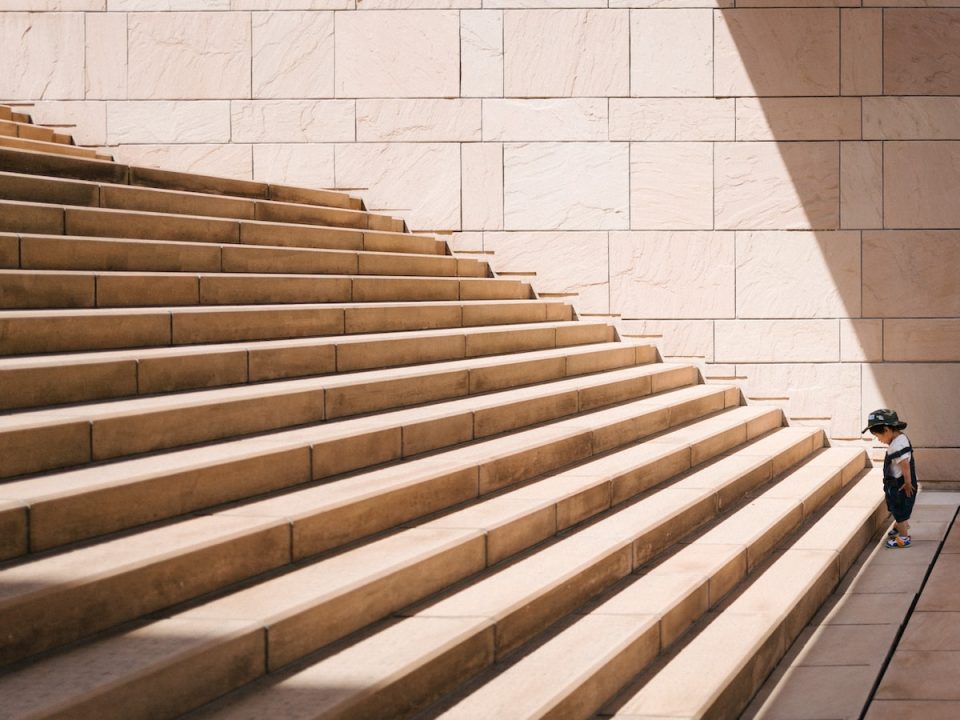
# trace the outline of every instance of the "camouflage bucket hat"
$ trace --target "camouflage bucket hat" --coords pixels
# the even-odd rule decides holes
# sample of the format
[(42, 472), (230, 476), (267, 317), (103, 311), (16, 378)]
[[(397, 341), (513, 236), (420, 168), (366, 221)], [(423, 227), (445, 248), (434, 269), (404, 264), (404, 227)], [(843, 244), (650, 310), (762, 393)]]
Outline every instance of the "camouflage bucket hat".
[(895, 411), (888, 409), (880, 409), (870, 412), (867, 419), (867, 425), (862, 431), (863, 434), (874, 427), (889, 426), (899, 430), (907, 428), (907, 423), (899, 421), (898, 415)]

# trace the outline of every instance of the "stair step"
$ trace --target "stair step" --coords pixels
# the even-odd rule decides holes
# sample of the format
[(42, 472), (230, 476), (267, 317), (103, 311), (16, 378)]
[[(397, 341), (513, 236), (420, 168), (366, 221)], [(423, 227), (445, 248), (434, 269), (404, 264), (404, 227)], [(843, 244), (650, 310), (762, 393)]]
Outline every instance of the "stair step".
[[(373, 251), (358, 249), (339, 250), (269, 246), (141, 240), (123, 240), (89, 237), (0, 234), (0, 268), (31, 270), (81, 270), (171, 272), (228, 272), (322, 274), (336, 274), (489, 277), (489, 267), (486, 262), (443, 255)], [(363, 245), (362, 234), (357, 243)]]
[[(844, 477), (848, 483), (863, 468), (866, 457), (861, 449), (841, 448), (820, 451), (814, 464), (804, 464), (766, 491), (758, 493), (753, 501), (606, 600), (594, 602), (595, 607), (573, 617), (573, 623), (481, 685), (438, 715), (445, 719), (481, 717), (485, 711), (496, 718), (515, 713), (518, 717), (568, 716), (587, 717), (593, 714), (660, 652), (681, 635), (683, 631), (734, 588), (780, 542), (841, 488)], [(310, 672), (310, 681), (323, 683), (324, 677), (315, 667)], [(250, 703), (265, 711), (266, 698), (252, 697)], [(551, 678), (551, 682), (531, 683), (531, 678)], [(299, 682), (306, 679), (302, 673), (295, 676)]]
[(75, 146), (53, 141), (36, 140), (0, 135), (0, 147), (5, 147), (24, 150), (86, 158), (91, 159), (98, 159), (102, 157), (95, 150)]
[(119, 163), (4, 147), (0, 147), (0, 167), (9, 172), (72, 179), (84, 181), (115, 183), (169, 190), (309, 204), (358, 210), (362, 210), (362, 201), (341, 192), (292, 187), (283, 185), (132, 166)]
[[(435, 523), (409, 528), (384, 539), (298, 569), (161, 621), (160, 625), (184, 620), (229, 617), (249, 622), (249, 627), (268, 625), (271, 645), (271, 670), (382, 617), (457, 580), (483, 570), (491, 561), (485, 557), (483, 529), (441, 528)], [(89, 679), (102, 684), (104, 676), (109, 677), (107, 694), (123, 689), (115, 676), (128, 672), (117, 663), (125, 645), (137, 643), (137, 631), (107, 639), (78, 652), (101, 667)], [(533, 560), (562, 572), (556, 561), (572, 550), (585, 558), (604, 555), (578, 534), (559, 542), (550, 549), (520, 562), (529, 565)], [(780, 423), (780, 415), (770, 409), (738, 408), (730, 412), (729, 425), (755, 423), (756, 433), (764, 433), (773, 425), (756, 423), (763, 416)], [(153, 672), (169, 672), (171, 661), (184, 661), (182, 643), (156, 648)], [(29, 667), (0, 681), (0, 689), (20, 699), (21, 689), (37, 671)], [(788, 431), (789, 442), (781, 440), (781, 451), (789, 451), (799, 443), (808, 446), (814, 430), (800, 434)], [(253, 506), (249, 509), (252, 534), (272, 527), (270, 519), (259, 516)], [(101, 550), (100, 557), (124, 557), (131, 566), (138, 563), (127, 555)], [(554, 503), (562, 500), (566, 493), (562, 486), (552, 495)], [(48, 623), (64, 622), (64, 615), (47, 615)], [(74, 552), (75, 562), (69, 566), (90, 568), (89, 563), (79, 563)], [(50, 696), (30, 698), (34, 702), (51, 702)], [(717, 417), (706, 423), (715, 434)], [(499, 582), (496, 574), (479, 583)], [(150, 547), (146, 538), (140, 538), (138, 547)], [(540, 494), (545, 504), (550, 502), (550, 492)], [(103, 694), (84, 690), (87, 698)], [(22, 613), (30, 612), (30, 604), (22, 604)], [(771, 457), (756, 462), (770, 466)], [(669, 444), (669, 434), (660, 437), (662, 442)], [(535, 521), (539, 513), (535, 510), (528, 515)], [(356, 603), (360, 597), (366, 598), (360, 607)], [(530, 593), (530, 580), (523, 584)], [(485, 617), (480, 624), (491, 625)], [(609, 544), (610, 534), (603, 536)]]
[(614, 717), (634, 717), (654, 714), (679, 718), (737, 717), (765, 679), (876, 531), (886, 513), (881, 495), (876, 491), (879, 481), (877, 469), (865, 473), (828, 512), (788, 548), (661, 669), (619, 707)]
[(226, 305), (342, 303), (524, 299), (533, 298), (530, 285), (516, 281), (491, 278), (461, 278), (451, 277), (272, 274), (219, 272), (213, 273), (160, 273), (23, 270), (0, 270), (0, 309), (93, 308)]
[(24, 123), (0, 119), (0, 135), (10, 137), (17, 137), (29, 140), (37, 140), (47, 142), (72, 145), (72, 138), (68, 135), (64, 135), (56, 132), (50, 128)]
[(235, 306), (211, 308), (186, 307), (165, 309), (25, 310), (0, 311), (0, 355), (11, 355), (230, 342), (437, 329), (571, 320), (571, 307), (561, 302), (533, 300), (445, 302)]
[[(430, 408), (415, 408), (222, 443), (8, 482), (0, 485), (0, 500), (17, 502), (21, 520), (17, 521), (13, 508), (8, 511), (9, 522), (29, 527), (29, 550), (39, 550), (275, 490), (437, 450), (556, 420), (550, 431), (531, 430), (508, 441), (527, 449), (527, 461), (546, 453), (552, 462), (578, 460), (578, 453), (599, 452), (671, 427), (690, 419), (736, 404), (732, 394), (712, 386), (691, 386), (697, 376), (694, 367), (654, 365), (559, 381), (541, 386), (504, 391), (447, 402)], [(609, 421), (602, 432), (583, 428), (571, 414), (600, 408), (619, 402), (627, 402), (599, 418)], [(517, 468), (503, 461), (494, 466), (499, 474), (483, 482), (492, 485), (509, 483), (512, 473), (529, 471), (522, 463)], [(27, 552), (27, 538), (21, 534), (20, 552)], [(641, 397), (672, 390), (634, 405)]]
[[(332, 377), (315, 377), (236, 387), (222, 388), (0, 415), (1, 477), (89, 462), (347, 417), (377, 411), (422, 404), (614, 368), (638, 365), (636, 345), (613, 343), (604, 345), (537, 351), (508, 360), (479, 358), (418, 366), (348, 373)], [(59, 450), (55, 453), (39, 451), (52, 442)]]
[[(324, 374), (386, 368), (613, 341), (613, 326), (591, 322), (566, 322), (435, 330), (229, 344), (140, 349), (53, 355), (0, 358), (0, 410), (4, 410), (224, 386)], [(650, 363), (656, 357), (648, 350)]]

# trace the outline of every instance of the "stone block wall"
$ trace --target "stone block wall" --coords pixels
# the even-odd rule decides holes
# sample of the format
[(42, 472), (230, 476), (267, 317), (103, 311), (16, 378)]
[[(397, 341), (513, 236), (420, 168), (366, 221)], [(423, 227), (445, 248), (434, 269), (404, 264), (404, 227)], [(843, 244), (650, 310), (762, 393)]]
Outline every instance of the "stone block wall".
[(534, 272), (540, 291), (569, 297), (582, 314), (614, 317), (624, 334), (655, 341), (666, 358), (698, 361), (709, 378), (738, 378), (750, 402), (780, 404), (792, 422), (825, 426), (834, 442), (859, 442), (864, 413), (880, 405), (895, 406), (908, 421), (927, 478), (960, 480), (960, 413), (955, 409), (960, 373), (960, 0), (942, 0), (922, 8), (910, 0), (0, 0), (0, 40), (7, 68), (0, 75), (0, 99), (29, 104), (39, 122), (68, 125), (81, 143), (107, 147), (122, 160), (224, 175), (346, 189), (361, 193), (370, 207), (403, 215), (412, 228), (446, 233), (458, 250), (489, 253), (497, 271)]

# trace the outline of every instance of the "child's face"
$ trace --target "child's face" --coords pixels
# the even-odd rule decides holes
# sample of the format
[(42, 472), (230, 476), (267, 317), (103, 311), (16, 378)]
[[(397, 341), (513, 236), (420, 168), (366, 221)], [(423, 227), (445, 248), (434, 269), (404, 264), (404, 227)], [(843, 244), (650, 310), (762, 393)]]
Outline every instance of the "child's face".
[(892, 439), (893, 432), (891, 428), (884, 426), (885, 427), (875, 428), (870, 431), (879, 441), (885, 444), (889, 444)]

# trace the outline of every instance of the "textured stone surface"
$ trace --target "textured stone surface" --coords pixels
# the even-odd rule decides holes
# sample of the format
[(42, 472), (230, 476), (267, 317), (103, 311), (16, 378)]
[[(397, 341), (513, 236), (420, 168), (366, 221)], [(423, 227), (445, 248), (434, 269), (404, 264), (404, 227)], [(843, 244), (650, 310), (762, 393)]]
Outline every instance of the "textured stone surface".
[(536, 271), (536, 277), (531, 280), (538, 291), (549, 293), (576, 293), (580, 296), (569, 299), (579, 311), (589, 313), (608, 313), (607, 232), (504, 233), (488, 232), (484, 234), (484, 250), (495, 252), (490, 261), (495, 271)]
[(456, 97), (459, 93), (460, 20), (457, 11), (387, 10), (339, 14), (336, 23), (336, 93), (338, 97)]
[(737, 238), (737, 318), (795, 318), (858, 317), (860, 313), (860, 234), (855, 232), (739, 232)]
[(885, 93), (893, 95), (960, 95), (960, 9), (911, 8), (907, 9), (885, 9), (883, 20), (883, 84)]
[(37, 101), (33, 108), (38, 117), (42, 117), (44, 122), (63, 126), (63, 130), (70, 133), (79, 145), (102, 145), (107, 142), (106, 127), (107, 103), (95, 101)]
[(473, 11), (467, 10), (460, 13), (460, 45), (461, 61), (460, 94), (464, 97), (494, 97), (503, 95), (503, 16), (501, 11)]
[(960, 139), (960, 97), (863, 97), (863, 130), (865, 139), (888, 140), (931, 140), (940, 139), (953, 140)]
[(84, 16), (77, 13), (62, 13), (36, 14), (4, 11), (0, 16), (0, 46), (18, 49), (14, 52), (5, 53), (5, 69), (0, 75), (0, 97), (20, 99), (82, 99), (84, 95)]
[(462, 225), (464, 229), (484, 229), (497, 230), (503, 228), (503, 145), (491, 143), (468, 143), (461, 146), (462, 209)]
[(836, 362), (839, 358), (839, 337), (838, 320), (716, 320), (715, 361), (724, 363), (775, 362)]
[(483, 103), (483, 140), (488, 141), (602, 141), (608, 138), (608, 104), (605, 99), (585, 98), (570, 99), (529, 100), (523, 99), (487, 100)]
[(708, 229), (713, 227), (714, 147), (711, 143), (647, 143), (631, 143), (630, 156), (631, 211), (630, 226), (635, 229)]
[(715, 156), (716, 172), (716, 227), (723, 229), (806, 229), (834, 229), (839, 224), (839, 160), (836, 142), (798, 142), (793, 143), (717, 143)]
[(736, 101), (736, 120), (737, 140), (774, 140), (779, 141), (804, 140), (847, 140), (860, 138), (860, 98), (741, 98)]
[(737, 364), (737, 370), (743, 392), (749, 403), (769, 403), (781, 406), (790, 421), (812, 421), (829, 423), (830, 435), (841, 437), (859, 437), (862, 421), (858, 400), (861, 382), (859, 366), (854, 364), (824, 363)]
[(249, 97), (251, 90), (250, 62), (251, 54), (251, 34), (250, 19), (242, 13), (186, 13), (171, 12), (167, 13), (131, 13), (128, 17), (128, 93), (132, 99), (172, 99)]
[(715, 77), (714, 94), (725, 96), (761, 96), (836, 95), (839, 91), (839, 27), (836, 10), (824, 9), (736, 9), (717, 14), (715, 26)]
[(127, 36), (127, 16), (120, 14), (90, 14), (84, 15), (85, 27), (85, 56), (84, 77), (86, 98), (125, 98), (127, 94), (127, 44), (116, 40)]
[(633, 98), (629, 99), (611, 98), (609, 102), (609, 131), (611, 140), (682, 141), (734, 140), (735, 126), (734, 99), (694, 98)]
[(353, 141), (355, 137), (355, 102), (351, 100), (238, 100), (231, 103), (231, 116), (232, 138), (234, 142), (322, 142)]
[(134, 102), (108, 102), (106, 106), (106, 116), (108, 132), (107, 141), (111, 143), (225, 143), (231, 141), (231, 126), (230, 103), (226, 101), (138, 101)]
[(184, 171), (241, 179), (249, 179), (252, 174), (252, 151), (250, 145), (232, 144), (216, 144), (148, 145), (124, 145), (117, 148), (116, 155), (118, 161), (141, 166)]
[(517, 230), (556, 229), (572, 230), (583, 229), (626, 229), (628, 209), (628, 146), (624, 143), (538, 143), (534, 144), (508, 144), (504, 146), (504, 228)]
[(888, 363), (865, 365), (863, 370), (861, 408), (863, 416), (877, 407), (890, 407), (896, 409), (901, 419), (909, 423), (908, 434), (916, 447), (951, 447), (960, 430), (960, 419), (953, 404), (944, 400), (944, 388), (956, 388), (960, 382), (960, 364)]
[(875, 317), (960, 317), (960, 231), (902, 231), (898, 232), (865, 232), (863, 240), (863, 315)]
[(335, 183), (334, 170), (334, 146), (330, 144), (310, 144), (306, 143), (288, 144), (272, 144), (260, 143), (252, 146), (253, 169), (253, 180), (277, 183), (286, 183), (313, 188), (326, 188), (333, 187)]
[(840, 319), (840, 340), (841, 362), (876, 362), (882, 360), (883, 354), (883, 321), (867, 319)]
[(842, 95), (877, 94), (882, 93), (882, 11), (878, 9), (856, 8), (845, 8), (840, 11), (841, 25), (841, 71), (840, 85)]
[(734, 317), (734, 233), (688, 232), (613, 232), (610, 238), (610, 279), (611, 311), (622, 314), (624, 318), (660, 319)]
[(356, 125), (357, 141), (362, 142), (428, 141), (480, 141), (481, 127), (481, 100), (441, 99), (410, 100), (406, 99), (388, 99), (384, 100), (357, 100)]
[(842, 142), (840, 146), (840, 214), (841, 228), (877, 228), (882, 226), (882, 211), (883, 193), (882, 178), (883, 156), (882, 142)]
[(702, 359), (708, 362), (713, 360), (713, 322), (708, 320), (622, 320), (618, 324), (622, 335), (639, 341), (656, 345), (665, 358), (690, 359)]
[(960, 319), (931, 319), (885, 320), (883, 324), (883, 360), (890, 362), (912, 361), (917, 362), (929, 361), (956, 362), (960, 361)]
[(631, 14), (630, 56), (631, 72), (631, 96), (705, 96), (713, 94), (713, 28), (714, 24), (713, 11), (708, 9), (660, 9), (655, 12), (635, 12)]
[(943, 141), (939, 142), (888, 142), (884, 144), (884, 226), (890, 228), (943, 228), (960, 227), (960, 205), (953, 200), (953, 190), (960, 182), (960, 142)]
[(348, 144), (336, 146), (336, 187), (357, 189), (370, 209), (390, 210), (392, 214), (404, 217), (413, 229), (431, 230), (460, 229), (460, 158), (459, 145), (453, 144), (416, 143), (394, 143), (390, 144)]
[(261, 12), (252, 15), (252, 92), (254, 98), (332, 97), (334, 89), (334, 12)]
[(508, 96), (526, 97), (601, 96), (626, 96), (629, 92), (629, 12), (623, 11), (569, 9), (554, 10), (504, 11), (504, 93)]

